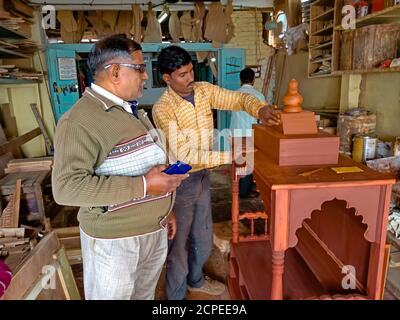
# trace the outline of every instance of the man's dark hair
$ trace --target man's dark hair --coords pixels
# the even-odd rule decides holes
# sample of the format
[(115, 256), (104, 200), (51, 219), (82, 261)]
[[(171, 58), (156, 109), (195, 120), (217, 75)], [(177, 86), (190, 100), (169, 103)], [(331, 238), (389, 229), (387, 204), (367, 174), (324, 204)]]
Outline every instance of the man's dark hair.
[(173, 45), (162, 49), (158, 57), (158, 69), (162, 75), (165, 74), (170, 74), (183, 66), (187, 65), (192, 62), (190, 55), (186, 50), (178, 46)]
[(116, 34), (100, 39), (92, 48), (89, 54), (88, 59), (88, 65), (93, 76), (98, 72), (109, 62), (118, 57), (130, 58), (130, 54), (135, 51), (142, 51), (142, 46), (133, 40), (127, 38), (125, 34)]
[(255, 76), (255, 72), (250, 68), (244, 68), (240, 73), (240, 79), (243, 84), (252, 84), (254, 80)]

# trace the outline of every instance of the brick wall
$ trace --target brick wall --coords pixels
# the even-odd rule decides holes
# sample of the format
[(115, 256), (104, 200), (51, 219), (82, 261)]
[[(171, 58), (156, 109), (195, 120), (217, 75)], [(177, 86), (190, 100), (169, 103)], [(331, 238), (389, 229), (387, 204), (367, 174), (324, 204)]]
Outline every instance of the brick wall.
[[(246, 52), (246, 65), (257, 65), (261, 59), (272, 55), (273, 49), (263, 43), (262, 34), (263, 29), (262, 20), (262, 14), (260, 10), (241, 10), (235, 11), (232, 15), (233, 22), (235, 26), (235, 34), (229, 43), (224, 45), (225, 47), (240, 48), (245, 48)], [(256, 79), (255, 87), (260, 91), (262, 87), (262, 83), (261, 79)]]

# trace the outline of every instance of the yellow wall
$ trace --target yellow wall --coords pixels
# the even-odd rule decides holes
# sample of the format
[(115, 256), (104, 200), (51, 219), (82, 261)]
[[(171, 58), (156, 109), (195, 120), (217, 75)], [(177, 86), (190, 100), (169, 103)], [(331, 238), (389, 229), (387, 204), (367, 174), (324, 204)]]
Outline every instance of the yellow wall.
[[(0, 103), (9, 103), (13, 114), (16, 118), (18, 133), (19, 136), (33, 129), (39, 127), (30, 107), (30, 103), (36, 103), (44, 121), (47, 131), (52, 139), (54, 135), (55, 125), (48, 93), (45, 82), (38, 84), (22, 84), (0, 85)], [(22, 150), (25, 157), (34, 157), (47, 155), (43, 137), (39, 136), (28, 142), (22, 146)], [(40, 46), (40, 24), (34, 24), (32, 31), (32, 39)], [(39, 58), (39, 52), (37, 52), (29, 63), (38, 71), (42, 70)], [(43, 66), (46, 70), (46, 58), (43, 52), (40, 53)], [(26, 62), (19, 59), (14, 59), (13, 64), (24, 63)], [(10, 59), (6, 62), (11, 64)]]
[[(261, 59), (266, 58), (273, 54), (274, 50), (263, 43), (262, 34), (263, 29), (262, 20), (262, 12), (258, 8), (253, 10), (246, 10), (234, 11), (232, 18), (235, 28), (235, 32), (234, 36), (229, 43), (223, 45), (224, 47), (231, 48), (245, 48), (246, 54), (246, 65), (258, 65)], [(263, 85), (261, 79), (256, 79), (254, 87), (261, 91)]]
[(360, 99), (365, 108), (377, 114), (377, 134), (381, 136), (391, 135), (392, 136), (400, 136), (400, 72), (394, 73), (381, 73), (369, 74), (365, 76), (365, 90), (362, 91)]
[(312, 79), (308, 79), (307, 71), (308, 53), (303, 53), (287, 56), (284, 71), (281, 82), (278, 104), (279, 107), (283, 106), (282, 101), (283, 96), (286, 94), (289, 81), (294, 78), (299, 82), (299, 91), (303, 98), (303, 108), (308, 109), (335, 109), (339, 110), (340, 97), (341, 79), (340, 77), (333, 77)]

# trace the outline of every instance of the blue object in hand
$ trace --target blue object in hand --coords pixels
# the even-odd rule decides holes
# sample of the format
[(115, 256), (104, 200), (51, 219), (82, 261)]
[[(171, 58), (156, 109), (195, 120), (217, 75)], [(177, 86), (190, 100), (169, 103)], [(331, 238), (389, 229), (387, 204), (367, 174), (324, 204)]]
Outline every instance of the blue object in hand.
[(191, 166), (182, 162), (178, 160), (177, 162), (171, 165), (163, 171), (164, 173), (169, 174), (184, 174), (191, 170), (192, 168)]

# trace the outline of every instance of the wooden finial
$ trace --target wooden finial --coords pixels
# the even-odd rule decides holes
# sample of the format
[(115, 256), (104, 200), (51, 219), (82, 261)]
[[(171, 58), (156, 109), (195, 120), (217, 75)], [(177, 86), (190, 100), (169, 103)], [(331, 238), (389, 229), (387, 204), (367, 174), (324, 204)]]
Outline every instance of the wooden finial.
[(298, 84), (297, 80), (293, 79), (291, 79), (288, 86), (288, 91), (286, 95), (284, 96), (283, 101), (284, 105), (283, 112), (288, 113), (297, 113), (302, 111), (302, 106), (303, 98), (298, 92)]

